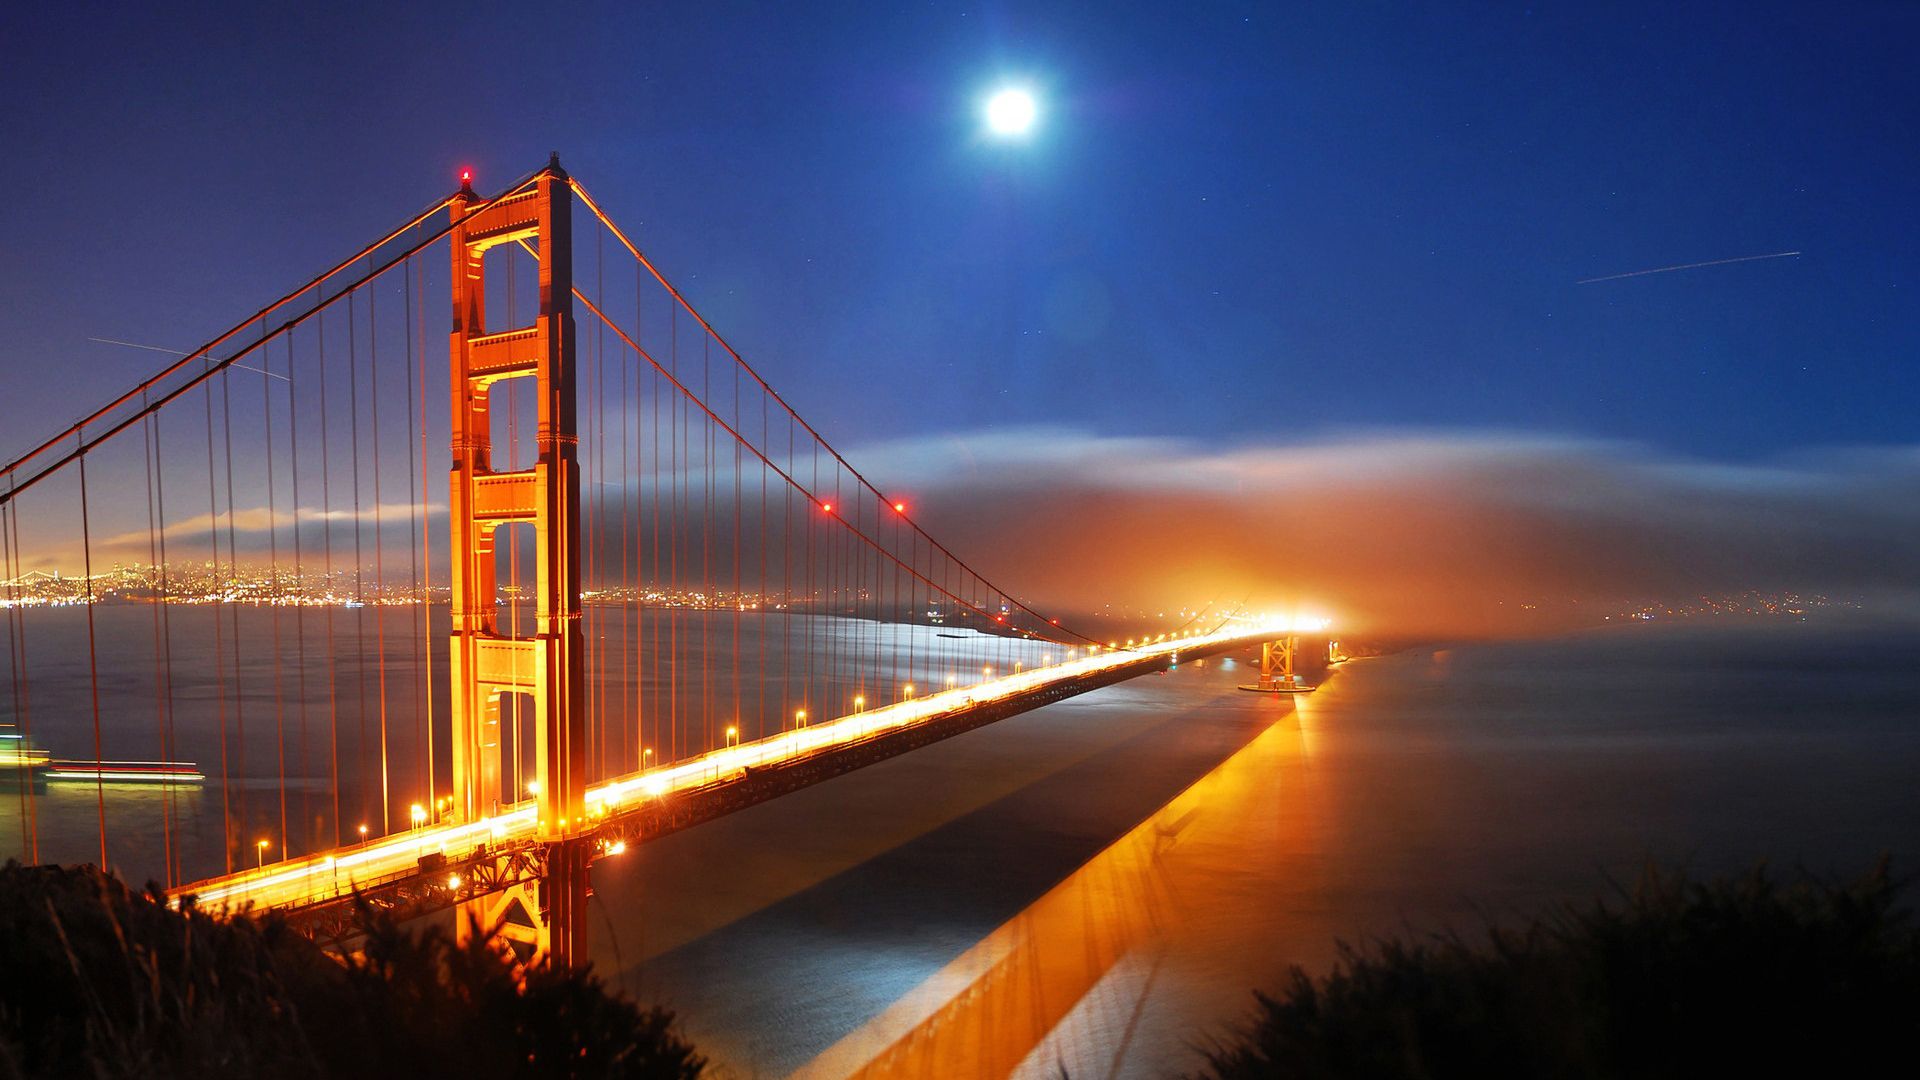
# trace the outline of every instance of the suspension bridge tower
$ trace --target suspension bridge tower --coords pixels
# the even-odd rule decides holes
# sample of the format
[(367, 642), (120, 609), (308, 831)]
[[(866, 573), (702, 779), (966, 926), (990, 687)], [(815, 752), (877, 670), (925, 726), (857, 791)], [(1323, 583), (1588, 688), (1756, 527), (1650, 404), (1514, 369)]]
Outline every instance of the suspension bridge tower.
[[(490, 930), (523, 961), (568, 965), (584, 958), (590, 853), (585, 832), (586, 751), (581, 610), (581, 540), (571, 235), (572, 190), (555, 154), (530, 188), (486, 203), (473, 193), (468, 175), (451, 205), (451, 521), (452, 569), (450, 662), (453, 781), (451, 815), (467, 823), (498, 815), (530, 797), (536, 803), (538, 827), (532, 872), (515, 875), (520, 884), (462, 903), (457, 918), (462, 938)], [(533, 325), (487, 331), (488, 250), (518, 244), (537, 257), (539, 302)], [(496, 382), (530, 379), (538, 400), (537, 460), (527, 469), (494, 468), (489, 398)], [(495, 555), (497, 529), (531, 524), (536, 561), (533, 635), (499, 625)], [(502, 789), (502, 704), (510, 697), (519, 722), (531, 722), (534, 736), (534, 778)]]

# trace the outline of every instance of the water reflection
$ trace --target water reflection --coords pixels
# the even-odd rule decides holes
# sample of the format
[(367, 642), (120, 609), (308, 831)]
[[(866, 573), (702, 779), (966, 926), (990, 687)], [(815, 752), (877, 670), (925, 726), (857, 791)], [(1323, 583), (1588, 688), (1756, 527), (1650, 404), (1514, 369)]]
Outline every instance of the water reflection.
[(602, 963), (642, 997), (675, 1007), (695, 1041), (736, 1075), (927, 1076), (1166, 1076), (1196, 1066), (1195, 1048), (1251, 1009), (1253, 987), (1280, 985), (1291, 965), (1325, 971), (1340, 941), (1453, 927), (1470, 933), (1487, 918), (1595, 893), (1654, 859), (1714, 874), (1765, 858), (1826, 873), (1856, 873), (1882, 850), (1902, 865), (1919, 854), (1920, 680), (1911, 663), (1914, 637), (1794, 633), (1614, 635), (1405, 653), (1347, 664), (1312, 695), (1286, 703), (1234, 690), (1245, 674), (1196, 663), (1047, 707), (643, 848), (631, 864), (597, 873), (600, 909), (629, 951)]
[(1149, 1013), (1148, 999), (1166, 995), (1168, 950), (1186, 938), (1208, 935), (1233, 916), (1233, 891), (1209, 888), (1192, 871), (1262, 858), (1279, 846), (1278, 832), (1290, 816), (1277, 802), (1306, 796), (1298, 772), (1304, 757), (1301, 721), (1287, 700), (1260, 699), (1278, 714), (1265, 732), (1105, 849), (1016, 916), (863, 1026), (802, 1067), (795, 1076), (823, 1079), (846, 1077), (1056, 1076), (1062, 1067), (1081, 1077), (1127, 1073), (1137, 1032)]

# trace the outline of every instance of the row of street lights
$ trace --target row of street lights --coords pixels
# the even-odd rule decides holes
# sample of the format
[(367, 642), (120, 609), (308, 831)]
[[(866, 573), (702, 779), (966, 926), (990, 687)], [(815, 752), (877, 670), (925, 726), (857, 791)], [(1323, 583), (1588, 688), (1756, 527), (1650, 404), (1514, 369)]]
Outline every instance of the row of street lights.
[[(267, 864), (267, 847), (274, 846), (270, 839), (262, 838), (253, 844), (253, 869), (264, 869)], [(428, 818), (425, 806), (414, 802), (408, 811), (414, 828), (422, 828)], [(730, 724), (726, 730), (726, 747), (735, 748), (741, 741), (738, 724)], [(653, 768), (653, 748), (640, 748), (641, 772)], [(852, 711), (857, 714), (866, 712), (866, 694), (853, 694)], [(436, 799), (433, 812), (436, 819), (451, 807), (452, 798)], [(911, 682), (904, 682), (900, 688), (900, 699), (912, 702), (916, 689)], [(806, 709), (797, 709), (793, 715), (795, 730), (806, 727)], [(529, 799), (540, 795), (540, 780), (528, 780), (525, 787)], [(369, 828), (363, 821), (358, 827), (360, 844), (367, 844)], [(982, 683), (993, 678), (993, 666), (979, 668)], [(952, 690), (960, 681), (960, 676), (947, 673), (947, 689)], [(1040, 657), (1044, 667), (1052, 667), (1052, 652)], [(1025, 664), (1014, 660), (1014, 674), (1025, 670)], [(1156, 638), (1140, 638), (1140, 644), (1152, 644)], [(1079, 656), (1079, 650), (1068, 650), (1068, 659)], [(1088, 646), (1089, 653), (1100, 650), (1100, 646)], [(1107, 648), (1119, 648), (1119, 642), (1110, 642)], [(1134, 638), (1127, 638), (1127, 646), (1133, 646)], [(1167, 634), (1162, 634), (1158, 640), (1167, 640)]]
[[(428, 822), (428, 812), (422, 804), (416, 803), (409, 808), (413, 828), (421, 828)], [(725, 730), (725, 745), (729, 748), (740, 746), (741, 734), (738, 725), (730, 725)], [(256, 841), (256, 869), (263, 869), (265, 852), (272, 845), (269, 839), (263, 838)], [(642, 772), (654, 766), (655, 752), (652, 748), (642, 748)], [(804, 729), (808, 723), (808, 711), (803, 708), (795, 711), (795, 730)], [(856, 694), (853, 699), (854, 714), (864, 713), (866, 706), (865, 694)], [(905, 683), (902, 687), (902, 700), (912, 701), (917, 690), (914, 683)], [(363, 822), (357, 826), (359, 841), (364, 844), (369, 840), (369, 826)], [(451, 806), (451, 798), (436, 800), (435, 818)], [(539, 785), (537, 780), (526, 783), (528, 797), (538, 797)], [(994, 667), (983, 666), (981, 670), (982, 683), (993, 678)], [(946, 679), (947, 689), (957, 687), (958, 676), (950, 672)], [(1043, 666), (1052, 666), (1054, 659), (1050, 653), (1042, 657)], [(1024, 671), (1024, 663), (1015, 661), (1013, 671), (1017, 673)], [(1077, 657), (1078, 649), (1068, 649), (1067, 659)], [(1089, 653), (1098, 651), (1100, 645), (1089, 646)], [(1141, 644), (1149, 643), (1152, 638), (1142, 638)], [(1127, 638), (1126, 644), (1131, 647), (1135, 640)], [(1120, 647), (1116, 641), (1109, 648)]]

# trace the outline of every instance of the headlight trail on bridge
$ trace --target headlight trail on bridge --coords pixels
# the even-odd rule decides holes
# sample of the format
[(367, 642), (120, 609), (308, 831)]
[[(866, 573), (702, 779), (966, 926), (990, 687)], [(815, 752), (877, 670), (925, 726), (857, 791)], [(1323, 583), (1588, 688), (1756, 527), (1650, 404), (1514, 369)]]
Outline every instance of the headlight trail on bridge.
[[(1235, 616), (1214, 632), (1175, 637), (1130, 649), (1100, 649), (1041, 666), (865, 710), (721, 749), (666, 766), (640, 771), (591, 787), (586, 795), (590, 816), (612, 816), (643, 802), (727, 782), (747, 770), (776, 766), (1056, 684), (1078, 680), (1139, 662), (1292, 634), (1321, 632), (1330, 624), (1324, 619), (1267, 620)], [(337, 854), (300, 859), (178, 889), (174, 896), (194, 895), (203, 907), (232, 910), (294, 906), (350, 894), (354, 889), (417, 871), (421, 856), (440, 855), (456, 861), (484, 846), (532, 841), (539, 830), (536, 809), (531, 801), (473, 822), (426, 825), (412, 831), (381, 838)]]

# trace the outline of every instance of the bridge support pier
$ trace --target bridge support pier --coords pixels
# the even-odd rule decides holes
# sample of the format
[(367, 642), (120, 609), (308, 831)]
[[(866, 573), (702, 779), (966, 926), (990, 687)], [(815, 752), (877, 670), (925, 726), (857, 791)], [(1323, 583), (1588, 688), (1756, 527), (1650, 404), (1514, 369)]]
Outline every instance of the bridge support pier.
[[(461, 904), (458, 934), (497, 932), (516, 955), (531, 947), (526, 959), (566, 965), (583, 959), (588, 868), (583, 648), (581, 618), (581, 527), (571, 243), (572, 190), (556, 156), (526, 189), (486, 202), (465, 186), (451, 203), (451, 450), (450, 503), (452, 559), (450, 670), (454, 816), (465, 823), (493, 818), (531, 799), (537, 804), (537, 838), (547, 853), (536, 890), (520, 885)], [(512, 525), (532, 525), (536, 560), (533, 635), (498, 624), (495, 532)], [(538, 402), (537, 458), (530, 468), (494, 468), (489, 398), (495, 383), (526, 378)], [(487, 331), (487, 253), (498, 246), (512, 259), (530, 250), (538, 263), (539, 307), (532, 325)], [(512, 697), (516, 722), (531, 722), (534, 734), (534, 776), (503, 777), (501, 706)]]
[(1293, 694), (1310, 692), (1313, 688), (1299, 681), (1294, 669), (1294, 663), (1298, 648), (1298, 636), (1290, 635), (1284, 638), (1262, 642), (1261, 672), (1257, 683), (1239, 686), (1242, 690), (1262, 693)]
[[(581, 836), (540, 846), (534, 853), (521, 852), (476, 874), (477, 895), (456, 905), (457, 938), (463, 945), (477, 938), (487, 939), (506, 962), (523, 967), (550, 965), (563, 968), (588, 961), (586, 904), (590, 896), (590, 865), (593, 855), (592, 841)], [(523, 869), (533, 869), (533, 875), (522, 874)]]

